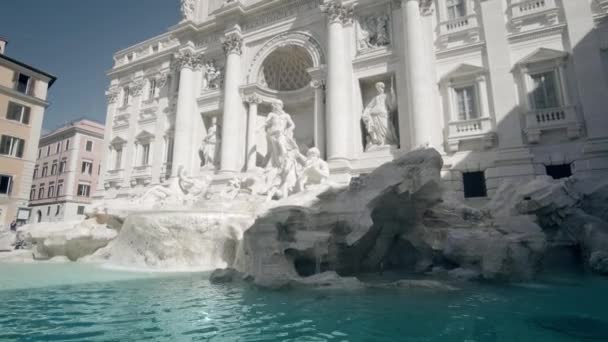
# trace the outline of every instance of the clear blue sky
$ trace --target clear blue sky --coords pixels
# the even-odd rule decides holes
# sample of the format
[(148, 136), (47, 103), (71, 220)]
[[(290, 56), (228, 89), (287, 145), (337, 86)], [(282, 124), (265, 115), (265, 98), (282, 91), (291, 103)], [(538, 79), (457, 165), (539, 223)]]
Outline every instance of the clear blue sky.
[(45, 113), (44, 128), (50, 130), (70, 120), (84, 116), (103, 122), (105, 121), (106, 104), (105, 91), (110, 83), (105, 72), (112, 67), (113, 61), (112, 56), (117, 51), (164, 32), (179, 21), (179, 0), (0, 0), (0, 35), (8, 40), (6, 55), (55, 75), (58, 79), (50, 90), (49, 96), (50, 106)]

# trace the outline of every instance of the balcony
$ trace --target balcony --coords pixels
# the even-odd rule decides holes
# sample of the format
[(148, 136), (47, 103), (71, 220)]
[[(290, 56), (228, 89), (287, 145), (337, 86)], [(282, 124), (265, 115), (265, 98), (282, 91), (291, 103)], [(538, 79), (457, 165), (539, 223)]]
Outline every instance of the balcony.
[(444, 48), (448, 48), (454, 45), (463, 45), (480, 41), (480, 31), (481, 31), (478, 18), (476, 14), (473, 14), (461, 17), (444, 21), (439, 24), (439, 43)]
[(492, 120), (488, 117), (484, 117), (480, 118), (460, 121), (456, 121), (448, 123), (448, 149), (452, 152), (456, 152), (460, 150), (460, 143), (464, 141), (479, 140), (483, 141), (484, 148), (489, 148), (493, 146), (495, 142), (495, 134), (492, 130)]
[(581, 126), (578, 121), (576, 115), (575, 107), (560, 107), (558, 108), (554, 108), (535, 110), (527, 113), (526, 118), (526, 128), (525, 132), (530, 143), (534, 144), (540, 142), (540, 137), (542, 132), (551, 130), (566, 129), (568, 138), (571, 139), (576, 139), (580, 137), (581, 133)]
[(597, 0), (597, 4), (599, 8), (602, 12), (603, 13), (608, 13), (608, 0)]
[(521, 32), (525, 26), (529, 26), (532, 28), (538, 28), (556, 25), (559, 23), (559, 9), (554, 0), (525, 0), (523, 1), (513, 1), (510, 6), (511, 22), (515, 31)]
[(131, 176), (131, 185), (134, 186), (138, 184), (148, 185), (151, 181), (152, 177), (152, 169), (151, 165), (144, 165), (140, 166), (137, 166), (133, 168)]
[(106, 173), (104, 181), (104, 186), (107, 190), (111, 187), (119, 187), (121, 183), (122, 184), (124, 177), (124, 170), (122, 169), (116, 169), (114, 170), (110, 170), (106, 171)]
[(126, 127), (130, 124), (129, 123), (130, 114), (126, 113), (124, 114), (120, 114), (115, 116), (113, 122), (113, 128), (117, 128)]

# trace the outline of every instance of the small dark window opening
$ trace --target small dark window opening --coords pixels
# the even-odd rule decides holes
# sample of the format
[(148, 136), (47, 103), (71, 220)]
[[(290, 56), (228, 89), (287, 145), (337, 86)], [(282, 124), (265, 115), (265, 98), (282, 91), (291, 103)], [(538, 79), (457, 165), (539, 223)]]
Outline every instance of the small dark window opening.
[(562, 164), (560, 165), (547, 165), (545, 166), (546, 170), (546, 174), (554, 179), (568, 178), (568, 177), (572, 176), (572, 171), (571, 164)]
[(469, 172), (463, 173), (464, 197), (466, 198), (483, 197), (487, 197), (487, 190), (486, 186), (485, 175), (483, 171), (477, 172)]
[(78, 206), (77, 209), (77, 215), (84, 215), (85, 207), (83, 206)]

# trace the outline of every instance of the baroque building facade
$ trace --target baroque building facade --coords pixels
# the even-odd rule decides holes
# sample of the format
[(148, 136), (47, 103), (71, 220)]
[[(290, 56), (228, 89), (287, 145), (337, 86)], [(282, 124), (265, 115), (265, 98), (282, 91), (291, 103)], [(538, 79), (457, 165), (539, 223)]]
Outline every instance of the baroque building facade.
[(608, 0), (593, 0), (181, 0), (183, 20), (163, 34), (116, 53), (110, 75), (105, 140), (105, 167), (99, 187), (105, 198), (126, 196), (177, 177), (179, 168), (194, 177), (213, 174), (214, 184), (224, 184), (237, 175), (268, 166), (273, 143), (268, 122), (278, 102), (291, 119), (289, 135), (303, 154), (314, 146), (328, 163), (333, 181), (345, 183), (408, 151), (423, 146), (434, 146), (444, 157), (443, 177), (447, 187), (467, 197), (482, 197), (493, 194), (502, 179), (527, 179), (548, 173), (554, 177), (608, 173)]

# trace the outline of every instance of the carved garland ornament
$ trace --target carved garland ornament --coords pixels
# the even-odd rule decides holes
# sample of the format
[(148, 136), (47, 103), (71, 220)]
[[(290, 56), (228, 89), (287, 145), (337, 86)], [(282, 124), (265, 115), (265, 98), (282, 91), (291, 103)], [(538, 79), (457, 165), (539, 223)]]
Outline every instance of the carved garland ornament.
[(336, 1), (331, 2), (321, 6), (322, 11), (327, 14), (330, 23), (338, 23), (347, 24), (352, 23), (354, 16), (354, 8), (351, 6), (347, 7), (340, 3)]
[(142, 79), (135, 81), (130, 87), (130, 91), (131, 95), (135, 97), (140, 96), (144, 87), (145, 83), (143, 79)]
[(232, 54), (236, 54), (240, 55), (242, 54), (242, 50), (243, 40), (239, 35), (235, 33), (231, 33), (224, 38), (222, 42), (223, 48), (224, 51), (226, 55)]

